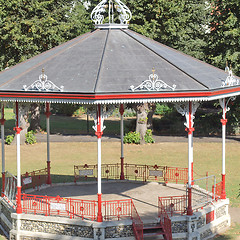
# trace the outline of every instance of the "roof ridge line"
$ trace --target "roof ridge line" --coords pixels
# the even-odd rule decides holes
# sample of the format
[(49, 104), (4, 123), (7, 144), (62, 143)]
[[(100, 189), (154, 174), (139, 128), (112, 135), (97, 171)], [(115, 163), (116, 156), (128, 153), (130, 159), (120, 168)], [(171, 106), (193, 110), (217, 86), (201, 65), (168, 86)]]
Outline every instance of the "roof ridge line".
[[(200, 82), (195, 78), (191, 76), (191, 75), (184, 71), (174, 64), (162, 56), (146, 45), (137, 39), (133, 36), (126, 32), (129, 31), (130, 31), (142, 37), (146, 37), (142, 35), (135, 32), (131, 30), (127, 29), (127, 31), (122, 29), (120, 30), (122, 31), (136, 41), (147, 48), (148, 49), (157, 55), (170, 64), (175, 67), (179, 70), (185, 74), (189, 77), (190, 77), (195, 81), (201, 85), (208, 89), (210, 89), (209, 87), (204, 84)], [(157, 41), (150, 39), (151, 40), (157, 43), (158, 43)], [(168, 47), (167, 45), (166, 47)]]
[[(66, 44), (70, 42), (75, 42), (66, 49), (73, 46), (84, 40), (90, 36), (97, 31), (100, 31), (97, 29), (98, 30), (91, 31), (84, 34), (76, 37), (55, 47), (43, 52), (28, 59), (20, 63), (19, 64), (22, 64), (29, 61), (34, 58), (39, 57), (37, 56), (43, 55), (52, 50), (64, 45), (68, 45)], [(35, 65), (26, 71), (25, 71), (6, 82), (1, 85), (0, 86), (1, 87), (15, 80), (19, 77), (20, 77), (24, 75), (28, 72), (44, 63), (67, 50), (65, 49), (64, 49), (59, 52), (53, 55), (48, 57), (48, 58), (41, 62)], [(0, 73), (4, 73), (4, 72), (9, 70), (13, 68), (18, 65), (18, 64), (15, 65), (6, 70), (4, 70)], [(85, 37), (79, 39), (81, 40), (77, 41), (76, 41), (78, 37), (84, 36), (85, 34)]]
[(102, 56), (100, 61), (97, 75), (96, 80), (96, 82), (94, 88), (94, 94), (95, 92), (98, 84), (100, 73), (101, 73), (102, 65), (105, 53), (108, 40), (108, 36), (109, 36), (110, 29), (108, 29), (107, 35), (105, 41), (104, 47), (102, 52)]

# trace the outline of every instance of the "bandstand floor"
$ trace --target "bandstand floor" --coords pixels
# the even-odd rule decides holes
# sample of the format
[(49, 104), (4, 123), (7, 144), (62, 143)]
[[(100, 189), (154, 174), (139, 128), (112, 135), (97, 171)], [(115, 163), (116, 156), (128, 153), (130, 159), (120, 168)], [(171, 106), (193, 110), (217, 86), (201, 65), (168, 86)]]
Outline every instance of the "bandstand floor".
[[(157, 222), (158, 218), (158, 197), (171, 196), (181, 196), (186, 194), (186, 190), (185, 185), (181, 184), (173, 184), (169, 183), (166, 185), (160, 183), (154, 182), (142, 183), (144, 182), (120, 181), (110, 181), (106, 182), (102, 182), (102, 200), (109, 200), (132, 199), (137, 210), (144, 224), (145, 223), (150, 223)], [(97, 200), (97, 182), (86, 182), (88, 183), (66, 184), (54, 184), (50, 187), (43, 188), (38, 191), (31, 192), (31, 194), (37, 195), (41, 195), (67, 197), (82, 199), (87, 200)]]

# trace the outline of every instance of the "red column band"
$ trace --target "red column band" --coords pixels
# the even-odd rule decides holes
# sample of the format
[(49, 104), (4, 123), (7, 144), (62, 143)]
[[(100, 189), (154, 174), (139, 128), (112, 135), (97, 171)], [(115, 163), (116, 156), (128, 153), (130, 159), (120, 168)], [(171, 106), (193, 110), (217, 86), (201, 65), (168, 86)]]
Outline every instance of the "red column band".
[(96, 194), (98, 195), (98, 211), (97, 218), (97, 222), (103, 222), (102, 209), (102, 199), (101, 198), (102, 194), (100, 193)]
[(225, 182), (225, 174), (222, 174), (222, 186), (221, 199), (226, 199), (226, 195)]

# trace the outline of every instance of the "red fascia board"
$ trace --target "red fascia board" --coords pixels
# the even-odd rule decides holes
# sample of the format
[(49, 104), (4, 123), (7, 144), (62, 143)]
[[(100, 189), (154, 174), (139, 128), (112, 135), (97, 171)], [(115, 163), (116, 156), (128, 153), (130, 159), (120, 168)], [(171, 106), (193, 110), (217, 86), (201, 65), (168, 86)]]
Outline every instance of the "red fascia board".
[(225, 89), (214, 91), (192, 92), (172, 92), (150, 93), (133, 93), (129, 94), (125, 93), (119, 94), (83, 94), (65, 93), (67, 94), (61, 93), (44, 93), (15, 92), (0, 92), (0, 97), (13, 98), (30, 98), (34, 99), (38, 98), (51, 99), (74, 99), (79, 100), (83, 99), (90, 100), (104, 100), (115, 99), (113, 100), (120, 99), (141, 99), (168, 98), (201, 97), (211, 97), (219, 95), (228, 94), (240, 91), (240, 87), (236, 87), (236, 88)]

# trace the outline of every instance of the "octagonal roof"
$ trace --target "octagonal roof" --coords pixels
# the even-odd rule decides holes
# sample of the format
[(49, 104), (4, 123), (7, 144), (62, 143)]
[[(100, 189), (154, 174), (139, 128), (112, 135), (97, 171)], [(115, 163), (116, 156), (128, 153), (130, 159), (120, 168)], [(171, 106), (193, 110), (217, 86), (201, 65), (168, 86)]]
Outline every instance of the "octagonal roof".
[[(2, 101), (13, 101), (68, 102), (85, 104), (90, 103), (110, 103), (180, 101), (206, 101), (230, 96), (239, 95), (240, 85), (240, 78), (233, 76), (229, 73), (168, 47), (125, 28), (121, 28), (119, 23), (120, 28), (116, 27), (101, 28), (85, 34), (10, 68), (0, 72), (0, 97)], [(43, 68), (45, 72), (41, 74)]]

